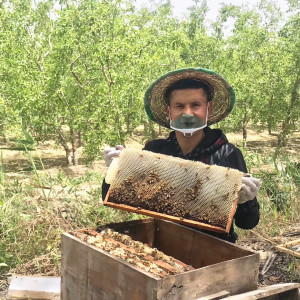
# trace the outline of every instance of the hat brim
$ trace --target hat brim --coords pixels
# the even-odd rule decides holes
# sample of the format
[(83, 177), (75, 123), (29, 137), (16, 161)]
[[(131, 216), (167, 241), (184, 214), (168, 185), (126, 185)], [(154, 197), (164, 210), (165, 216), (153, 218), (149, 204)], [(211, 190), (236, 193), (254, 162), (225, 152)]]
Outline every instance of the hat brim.
[(218, 122), (225, 118), (232, 110), (235, 102), (235, 94), (233, 89), (227, 81), (220, 75), (213, 71), (202, 68), (188, 68), (184, 69), (181, 69), (169, 72), (158, 79), (150, 85), (145, 94), (144, 103), (145, 110), (151, 120), (169, 129), (169, 122), (166, 110), (166, 102), (165, 95), (169, 86), (178, 80), (192, 78), (202, 81), (210, 86), (213, 90), (212, 107), (210, 115), (208, 119), (208, 125), (210, 125)]

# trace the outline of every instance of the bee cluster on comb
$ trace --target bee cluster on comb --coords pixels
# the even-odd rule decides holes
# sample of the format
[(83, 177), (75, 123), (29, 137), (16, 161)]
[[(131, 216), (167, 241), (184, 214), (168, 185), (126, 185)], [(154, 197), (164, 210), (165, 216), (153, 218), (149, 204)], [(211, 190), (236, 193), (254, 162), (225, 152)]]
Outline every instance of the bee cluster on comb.
[[(191, 161), (146, 151), (134, 149), (124, 149), (119, 158), (114, 159), (110, 167), (106, 176), (106, 182), (111, 184), (109, 195), (105, 201), (106, 205), (126, 210), (139, 212), (147, 215), (147, 212), (155, 212), (167, 216), (175, 217), (182, 221), (187, 222), (191, 221), (192, 226), (204, 224), (209, 224), (214, 231), (228, 231), (231, 224), (242, 182), (243, 173), (237, 170), (213, 165), (212, 166), (199, 162)], [(113, 204), (121, 205), (119, 207)], [(133, 210), (127, 209), (131, 207)]]

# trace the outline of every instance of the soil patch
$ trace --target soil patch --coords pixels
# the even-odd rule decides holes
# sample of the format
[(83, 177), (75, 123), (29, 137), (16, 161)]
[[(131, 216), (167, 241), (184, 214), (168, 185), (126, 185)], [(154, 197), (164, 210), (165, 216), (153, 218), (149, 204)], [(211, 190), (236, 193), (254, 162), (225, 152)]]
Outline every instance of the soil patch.
[[(262, 238), (259, 237), (252, 232), (251, 237), (246, 240), (239, 241), (238, 244), (247, 248), (248, 249), (256, 251), (260, 254), (259, 281), (259, 286), (267, 286), (275, 284), (283, 283), (294, 282), (300, 283), (300, 260), (293, 256), (277, 250), (276, 245), (283, 244), (289, 241), (295, 240), (300, 238), (300, 236), (296, 236), (292, 238), (287, 238), (283, 236), (275, 238), (275, 241)], [(296, 226), (292, 232), (296, 232), (299, 228)]]

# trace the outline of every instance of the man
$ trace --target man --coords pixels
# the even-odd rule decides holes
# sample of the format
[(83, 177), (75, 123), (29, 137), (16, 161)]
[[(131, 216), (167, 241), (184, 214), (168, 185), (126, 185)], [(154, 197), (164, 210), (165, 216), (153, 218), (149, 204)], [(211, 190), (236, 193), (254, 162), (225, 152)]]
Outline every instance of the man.
[[(231, 112), (235, 101), (235, 95), (233, 89), (225, 79), (215, 72), (200, 68), (189, 68), (170, 72), (164, 75), (154, 82), (148, 89), (145, 96), (145, 109), (150, 119), (165, 127), (174, 129), (167, 139), (160, 139), (148, 142), (145, 146), (144, 150), (201, 162), (212, 165), (213, 164), (236, 169), (248, 173), (241, 151), (229, 142), (220, 129), (210, 129), (208, 125), (219, 122)], [(259, 207), (256, 197), (260, 188), (260, 181), (252, 176), (243, 178), (242, 190), (239, 197), (237, 209), (234, 217), (236, 226), (245, 229), (251, 229), (257, 225), (259, 220)], [(109, 165), (113, 157), (118, 156), (123, 147), (119, 145), (115, 148), (105, 148), (105, 157), (106, 165)], [(212, 232), (205, 232), (231, 242), (238, 240), (232, 224), (229, 235)], [(103, 181), (103, 198), (108, 190), (108, 185)]]

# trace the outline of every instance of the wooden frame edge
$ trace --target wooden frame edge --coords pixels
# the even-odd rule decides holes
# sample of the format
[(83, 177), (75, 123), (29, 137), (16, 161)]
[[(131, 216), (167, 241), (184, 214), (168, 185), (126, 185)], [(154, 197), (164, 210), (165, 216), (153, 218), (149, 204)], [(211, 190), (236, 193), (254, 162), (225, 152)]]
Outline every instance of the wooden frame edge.
[(237, 198), (233, 203), (233, 206), (230, 213), (228, 221), (226, 227), (225, 232), (228, 233), (229, 233), (231, 226), (233, 221), (234, 215), (236, 211), (238, 200)]
[(149, 210), (141, 209), (126, 205), (122, 204), (118, 204), (111, 202), (108, 201), (110, 191), (109, 189), (104, 200), (103, 204), (109, 207), (110, 207), (134, 213), (146, 215), (152, 217), (180, 223), (186, 225), (199, 228), (216, 232), (221, 233), (227, 233), (226, 229), (225, 229), (221, 227), (211, 225), (183, 218), (171, 216), (170, 215), (154, 212)]

